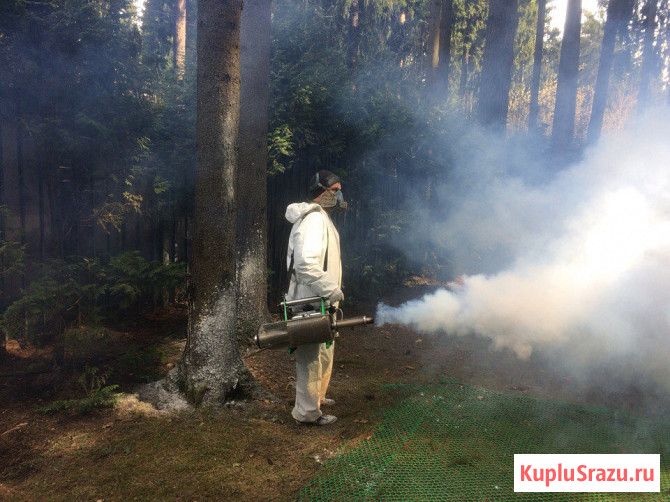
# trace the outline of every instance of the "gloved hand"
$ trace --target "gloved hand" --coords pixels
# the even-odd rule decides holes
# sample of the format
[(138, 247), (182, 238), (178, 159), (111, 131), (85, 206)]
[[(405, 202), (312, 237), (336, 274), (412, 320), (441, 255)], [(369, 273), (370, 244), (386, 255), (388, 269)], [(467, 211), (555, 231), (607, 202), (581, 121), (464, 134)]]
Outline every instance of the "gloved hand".
[(331, 304), (333, 304), (344, 299), (343, 291), (339, 288), (337, 288), (329, 295), (328, 300)]

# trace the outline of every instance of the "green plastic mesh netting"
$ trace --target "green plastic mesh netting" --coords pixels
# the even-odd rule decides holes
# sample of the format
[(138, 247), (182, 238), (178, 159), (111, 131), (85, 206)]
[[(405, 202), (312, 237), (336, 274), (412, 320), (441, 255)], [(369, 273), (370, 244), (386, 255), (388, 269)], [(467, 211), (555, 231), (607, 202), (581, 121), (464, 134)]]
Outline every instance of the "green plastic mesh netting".
[[(622, 501), (627, 500), (670, 501), (670, 427), (612, 409), (586, 407), (546, 401), (475, 388), (450, 381), (443, 381), (439, 384), (423, 387), (397, 385), (398, 392), (409, 392), (410, 396), (388, 411), (372, 437), (357, 447), (328, 460), (310, 483), (297, 494), (297, 501), (459, 501), (566, 501)], [(661, 493), (514, 493), (513, 488), (513, 457), (517, 453), (661, 453)]]

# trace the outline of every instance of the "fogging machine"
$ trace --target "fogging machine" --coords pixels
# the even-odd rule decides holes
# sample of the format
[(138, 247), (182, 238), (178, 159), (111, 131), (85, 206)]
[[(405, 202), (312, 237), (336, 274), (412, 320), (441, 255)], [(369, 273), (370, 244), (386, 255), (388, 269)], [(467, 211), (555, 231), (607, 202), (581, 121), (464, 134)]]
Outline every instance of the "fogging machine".
[(281, 304), (284, 320), (261, 325), (255, 337), (256, 345), (262, 349), (271, 349), (285, 347), (289, 347), (289, 352), (301, 345), (312, 343), (322, 343), (331, 344), (338, 335), (338, 329), (370, 324), (374, 322), (373, 317), (365, 316), (344, 319), (342, 311), (329, 304), (326, 299), (319, 297), (312, 297), (288, 301), (284, 300)]

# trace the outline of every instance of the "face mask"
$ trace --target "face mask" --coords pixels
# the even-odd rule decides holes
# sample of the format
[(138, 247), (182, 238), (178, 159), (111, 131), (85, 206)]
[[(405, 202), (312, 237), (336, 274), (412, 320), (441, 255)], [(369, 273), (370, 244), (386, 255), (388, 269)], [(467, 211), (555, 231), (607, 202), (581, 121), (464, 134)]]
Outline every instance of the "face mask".
[(330, 190), (326, 190), (322, 195), (318, 203), (325, 209), (329, 208), (336, 212), (338, 212), (346, 210), (348, 206), (347, 202), (344, 199), (342, 191), (338, 190), (334, 192)]

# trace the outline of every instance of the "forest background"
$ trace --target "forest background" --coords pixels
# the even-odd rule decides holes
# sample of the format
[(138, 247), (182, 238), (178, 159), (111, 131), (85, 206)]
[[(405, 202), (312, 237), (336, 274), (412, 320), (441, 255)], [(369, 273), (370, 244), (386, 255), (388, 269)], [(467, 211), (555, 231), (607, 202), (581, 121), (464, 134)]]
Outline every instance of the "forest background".
[[(267, 113), (251, 117), (261, 125), (267, 200), (250, 201), (267, 217), (267, 265), (259, 282), (263, 296), (276, 303), (282, 287), (288, 224), (282, 219), (286, 204), (306, 198), (308, 177), (320, 168), (340, 174), (353, 208), (336, 219), (345, 247), (345, 282), (347, 298), (369, 298), (406, 283), (444, 282), (462, 273), (439, 236), (409, 247), (408, 236), (430, 235), (427, 215), (438, 216), (452, 209), (449, 190), (454, 165), (470, 158), (484, 164), (467, 183), (483, 186), (501, 173), (502, 164), (521, 166), (525, 160), (506, 147), (488, 159), (473, 155), (495, 136), (522, 150), (542, 167), (532, 175), (545, 180), (577, 157), (605, 131), (620, 129), (647, 107), (668, 103), (668, 0), (600, 0), (597, 12), (581, 12), (581, 1), (507, 0), (328, 0), (306, 1), (280, 0), (267, 4), (270, 42), (265, 80), (269, 93)], [(167, 304), (185, 304), (192, 243), (196, 149), (196, 2), (192, 0), (146, 0), (141, 17), (131, 0), (3, 1), (0, 14), (0, 311), (2, 315), (1, 358), (9, 339), (24, 345), (54, 345), (54, 363), (63, 364), (73, 343), (104, 324), (120, 324)], [(551, 17), (566, 11), (565, 30), (552, 26)], [(244, 28), (243, 24), (242, 118), (245, 114)], [(472, 249), (473, 257), (495, 249)]]

